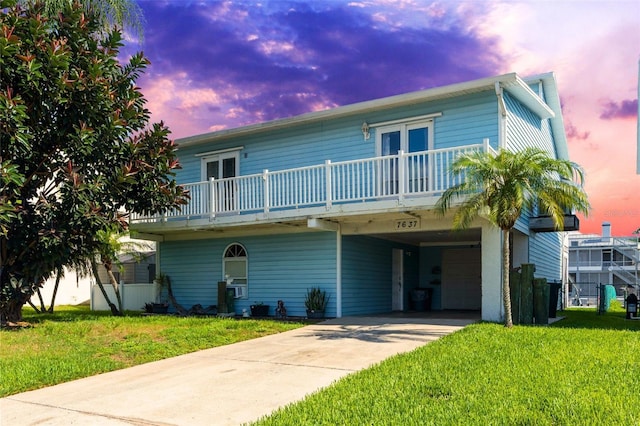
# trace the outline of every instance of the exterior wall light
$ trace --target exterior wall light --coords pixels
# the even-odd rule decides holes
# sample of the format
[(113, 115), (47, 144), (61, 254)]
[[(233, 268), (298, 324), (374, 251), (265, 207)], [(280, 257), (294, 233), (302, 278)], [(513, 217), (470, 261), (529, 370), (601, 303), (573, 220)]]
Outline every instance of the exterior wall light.
[(370, 129), (368, 124), (365, 120), (365, 122), (363, 122), (361, 129), (363, 134), (364, 140), (369, 140), (370, 138)]

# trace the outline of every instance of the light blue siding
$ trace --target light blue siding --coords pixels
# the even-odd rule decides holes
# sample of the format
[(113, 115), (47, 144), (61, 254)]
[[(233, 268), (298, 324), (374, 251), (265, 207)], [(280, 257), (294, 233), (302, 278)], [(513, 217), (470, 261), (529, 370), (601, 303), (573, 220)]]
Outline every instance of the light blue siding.
[(548, 119), (543, 120), (522, 104), (507, 93), (504, 96), (508, 112), (507, 119), (507, 148), (516, 151), (521, 150), (527, 147), (537, 147), (547, 152), (556, 157), (555, 149), (549, 121)]
[(289, 128), (257, 135), (230, 138), (211, 143), (180, 147), (178, 155), (183, 168), (177, 172), (177, 182), (184, 183), (200, 181), (201, 158), (195, 155), (208, 152), (233, 148), (243, 146), (240, 154), (239, 175), (247, 175), (261, 173), (266, 169), (273, 171), (322, 164), (328, 159), (334, 162), (374, 157), (376, 154), (375, 129), (372, 129), (371, 139), (365, 141), (361, 131), (361, 126), (364, 121), (371, 123), (400, 119), (404, 119), (436, 112), (442, 112), (442, 116), (434, 119), (434, 148), (439, 149), (481, 143), (484, 138), (489, 138), (493, 146), (497, 149), (498, 133), (497, 104), (494, 92), (483, 92), (477, 94), (434, 102), (418, 104), (404, 108), (359, 115), (311, 124), (293, 126)]
[[(404, 306), (408, 307), (408, 294), (409, 290), (418, 286), (419, 266), (419, 252), (417, 248), (371, 237), (361, 236), (344, 236), (342, 242), (342, 271), (343, 315), (353, 315), (390, 312), (392, 308), (392, 248), (399, 248), (405, 250), (404, 263)], [(407, 255), (409, 251), (413, 255)]]
[(325, 290), (330, 297), (326, 315), (335, 317), (336, 249), (336, 235), (331, 232), (312, 232), (301, 234), (283, 234), (279, 235), (246, 237), (235, 239), (215, 239), (167, 242), (160, 243), (161, 264), (162, 272), (168, 275), (172, 281), (174, 293), (179, 303), (188, 308), (195, 304), (200, 304), (204, 306), (217, 305), (217, 282), (222, 279), (222, 258), (224, 249), (233, 242), (242, 244), (246, 248), (248, 259), (248, 299), (235, 299), (235, 309), (238, 314), (257, 301), (270, 305), (270, 315), (273, 315), (277, 300), (283, 300), (290, 315), (305, 316), (304, 299), (307, 289), (317, 285)]
[(457, 98), (443, 104), (443, 115), (435, 120), (434, 139), (436, 149), (470, 145), (482, 143), (483, 139), (488, 138), (493, 149), (498, 149), (498, 109), (496, 97), (493, 92), (483, 92), (463, 99)]
[(558, 232), (553, 232), (549, 233), (533, 233), (529, 238), (529, 262), (535, 264), (536, 270), (535, 277), (540, 278), (546, 278), (550, 281), (559, 281), (562, 277), (562, 233)]

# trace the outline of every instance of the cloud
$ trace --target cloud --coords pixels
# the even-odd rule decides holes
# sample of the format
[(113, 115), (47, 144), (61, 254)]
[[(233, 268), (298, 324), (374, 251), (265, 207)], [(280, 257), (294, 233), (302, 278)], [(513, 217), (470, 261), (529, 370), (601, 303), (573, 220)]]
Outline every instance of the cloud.
[(624, 100), (618, 103), (612, 101), (608, 101), (604, 103), (602, 113), (601, 111), (600, 117), (601, 119), (608, 120), (622, 118), (633, 118), (637, 117), (638, 111), (638, 99), (633, 100)]
[(574, 124), (567, 119), (565, 119), (565, 128), (567, 137), (570, 139), (583, 141), (589, 139), (590, 132), (586, 131), (580, 132)]
[[(364, 2), (356, 4), (301, 2), (289, 3), (277, 2), (257, 7), (233, 3), (213, 3), (143, 2), (142, 6), (148, 24), (145, 36), (145, 52), (153, 63), (144, 78), (147, 82), (167, 76), (185, 75), (181, 80), (188, 83), (188, 89), (217, 102), (221, 108), (227, 109), (225, 125), (235, 126), (297, 115), (307, 112), (493, 75), (500, 71), (501, 59), (494, 49), (494, 39), (468, 29), (463, 17), (457, 18), (452, 11), (441, 8), (410, 9), (411, 2), (406, 2), (406, 7), (380, 9), (380, 4)], [(183, 83), (175, 82), (172, 95), (182, 99), (168, 102), (185, 105), (189, 102), (180, 93)], [(420, 16), (429, 20), (430, 26), (419, 26)], [(212, 122), (203, 127), (201, 131), (224, 124)]]

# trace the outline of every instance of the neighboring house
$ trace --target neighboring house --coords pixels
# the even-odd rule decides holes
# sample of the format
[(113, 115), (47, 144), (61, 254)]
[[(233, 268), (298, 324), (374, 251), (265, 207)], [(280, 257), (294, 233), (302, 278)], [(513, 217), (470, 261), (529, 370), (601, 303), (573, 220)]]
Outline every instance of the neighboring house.
[[(56, 294), (55, 305), (75, 305), (89, 302), (93, 310), (108, 310), (108, 306), (100, 292), (96, 288), (94, 275), (84, 276), (79, 275), (75, 269), (65, 268), (64, 275), (61, 279)], [(123, 267), (120, 269), (116, 264), (113, 268), (115, 277), (119, 282), (127, 284), (152, 284), (155, 276), (155, 251), (149, 251), (143, 250), (135, 257), (129, 254), (119, 255), (119, 264)], [(41, 294), (46, 305), (50, 304), (55, 286), (56, 277), (49, 278), (40, 290)], [(113, 294), (109, 277), (103, 265), (98, 265), (99, 276), (109, 294)], [(41, 302), (35, 294), (31, 299), (32, 303), (39, 307)], [(142, 305), (136, 304), (128, 309), (142, 309)], [(153, 289), (148, 289), (149, 294), (153, 295)], [(153, 297), (149, 296), (149, 302)]]
[[(568, 159), (566, 137), (555, 79), (552, 73), (524, 79), (513, 73), (305, 114), (300, 116), (185, 138), (177, 141), (182, 168), (176, 178), (190, 190), (191, 202), (181, 210), (154, 217), (133, 216), (130, 224), (137, 237), (158, 242), (158, 267), (171, 278), (175, 297), (184, 306), (217, 304), (217, 282), (229, 276), (237, 290), (236, 313), (259, 301), (271, 305), (271, 315), (278, 299), (284, 301), (290, 315), (305, 315), (304, 298), (308, 288), (319, 285), (330, 297), (326, 315), (335, 317), (408, 310), (410, 290), (419, 287), (433, 287), (432, 309), (479, 310), (484, 320), (502, 320), (501, 283), (501, 233), (488, 222), (479, 218), (468, 231), (451, 232), (451, 215), (439, 218), (433, 208), (442, 192), (457, 181), (448, 172), (449, 165), (460, 153), (504, 149), (518, 150), (531, 145), (542, 148), (555, 157)], [(512, 264), (536, 263), (536, 276), (556, 281), (562, 278), (562, 233), (549, 232), (545, 217), (530, 223), (530, 211), (514, 227)], [(575, 225), (575, 217), (567, 217), (567, 224)]]
[[(134, 283), (152, 283), (156, 275), (156, 256), (155, 251), (139, 251), (135, 256), (131, 254), (122, 254), (118, 256), (118, 264), (114, 264), (112, 268), (114, 276), (117, 281), (129, 284)], [(98, 266), (99, 276), (103, 284), (110, 285), (110, 279), (106, 269), (101, 264)]]
[[(156, 292), (153, 282), (156, 276), (156, 251), (138, 251), (135, 256), (131, 254), (122, 254), (118, 256), (118, 264), (113, 265), (114, 278), (118, 281), (123, 310), (142, 310), (146, 302), (154, 302)], [(92, 276), (92, 281), (90, 305), (92, 310), (109, 310), (109, 306)], [(104, 266), (98, 265), (98, 275), (111, 302), (116, 303), (116, 297), (108, 274)]]
[(602, 226), (602, 235), (577, 233), (569, 235), (569, 269), (570, 297), (568, 301), (568, 305), (596, 305), (598, 295), (598, 286), (610, 284), (614, 286), (619, 300), (623, 301), (629, 291), (638, 290), (640, 283), (640, 246), (637, 237), (612, 237), (610, 223), (604, 222)]

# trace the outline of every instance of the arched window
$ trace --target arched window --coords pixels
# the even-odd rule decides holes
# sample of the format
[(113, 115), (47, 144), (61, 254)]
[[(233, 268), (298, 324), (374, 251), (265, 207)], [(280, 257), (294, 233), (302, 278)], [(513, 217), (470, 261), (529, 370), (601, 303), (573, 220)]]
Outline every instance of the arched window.
[(230, 286), (236, 288), (236, 298), (248, 298), (248, 260), (246, 250), (241, 244), (233, 243), (225, 249), (223, 257), (223, 278), (227, 280), (232, 279)]

